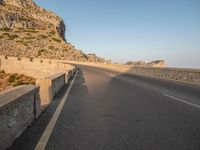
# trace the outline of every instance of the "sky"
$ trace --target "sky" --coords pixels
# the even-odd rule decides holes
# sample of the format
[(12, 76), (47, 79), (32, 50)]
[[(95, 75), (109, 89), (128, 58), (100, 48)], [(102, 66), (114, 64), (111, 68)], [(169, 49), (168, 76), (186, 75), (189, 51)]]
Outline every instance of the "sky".
[(200, 68), (200, 0), (35, 0), (36, 3), (48, 10), (50, 10), (61, 16), (65, 23), (66, 27), (66, 39), (73, 44), (76, 48), (81, 50), (85, 53), (96, 53), (96, 55), (109, 59), (115, 62), (124, 63), (128, 61), (134, 61), (143, 60), (148, 62), (159, 59), (165, 60), (168, 66), (171, 67)]

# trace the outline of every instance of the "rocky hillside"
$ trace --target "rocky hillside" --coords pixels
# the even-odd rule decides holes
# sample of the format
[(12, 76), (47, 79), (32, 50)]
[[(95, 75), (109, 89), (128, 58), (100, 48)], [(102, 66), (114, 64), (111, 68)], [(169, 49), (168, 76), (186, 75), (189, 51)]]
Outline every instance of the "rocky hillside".
[(135, 62), (131, 61), (127, 62), (126, 65), (130, 65), (138, 67), (162, 67), (160, 68), (166, 67), (166, 64), (164, 60), (157, 60), (147, 63), (143, 62), (145, 61), (139, 61)]
[[(60, 59), (64, 60), (87, 61), (91, 61), (91, 55), (85, 55), (82, 51), (76, 50), (73, 45), (66, 41), (65, 36), (65, 25), (63, 21), (60, 17), (56, 15), (52, 12), (46, 10), (40, 7), (32, 0), (0, 0), (0, 55), (35, 58), (36, 57), (41, 58)], [(105, 62), (105, 60), (96, 56), (95, 57), (94, 61), (99, 62)]]

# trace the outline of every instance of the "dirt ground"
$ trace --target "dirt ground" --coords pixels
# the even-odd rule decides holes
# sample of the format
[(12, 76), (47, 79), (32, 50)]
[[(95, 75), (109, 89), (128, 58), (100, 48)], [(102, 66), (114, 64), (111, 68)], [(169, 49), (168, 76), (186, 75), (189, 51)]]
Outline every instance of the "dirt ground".
[(9, 74), (4, 72), (6, 71), (0, 70), (0, 92), (6, 89), (11, 88), (17, 86), (31, 84), (35, 84), (35, 79), (31, 77), (23, 75), (24, 74)]

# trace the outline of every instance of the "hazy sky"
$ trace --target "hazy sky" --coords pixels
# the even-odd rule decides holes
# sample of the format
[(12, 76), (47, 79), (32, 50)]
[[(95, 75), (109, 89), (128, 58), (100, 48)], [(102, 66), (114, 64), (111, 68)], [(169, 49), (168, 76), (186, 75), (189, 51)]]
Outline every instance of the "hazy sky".
[(187, 67), (191, 67), (200, 68), (200, 0), (34, 0), (40, 5), (47, 9), (55, 12), (62, 17), (66, 25), (67, 30), (66, 35), (67, 40), (75, 45), (79, 49), (86, 53), (95, 53), (100, 56), (111, 59), (116, 62), (125, 62), (129, 60), (135, 61), (140, 60), (149, 61), (157, 59), (163, 59), (167, 61), (168, 66)]

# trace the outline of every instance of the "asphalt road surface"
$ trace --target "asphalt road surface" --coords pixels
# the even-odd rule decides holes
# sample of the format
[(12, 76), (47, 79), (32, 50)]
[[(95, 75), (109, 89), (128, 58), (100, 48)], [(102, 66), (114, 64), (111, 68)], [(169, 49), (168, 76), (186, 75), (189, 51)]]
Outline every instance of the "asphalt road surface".
[[(46, 145), (46, 150), (134, 150), (200, 150), (200, 85), (174, 81), (127, 74), (121, 74), (116, 72), (103, 69), (99, 69), (92, 67), (78, 66), (79, 69), (74, 83), (53, 130), (49, 139)], [(61, 93), (57, 97), (47, 111), (43, 113), (39, 119), (35, 121), (13, 145), (10, 149), (18, 149), (23, 150), (34, 149), (57, 107), (60, 102), (58, 97), (62, 97), (68, 87), (64, 87)]]

